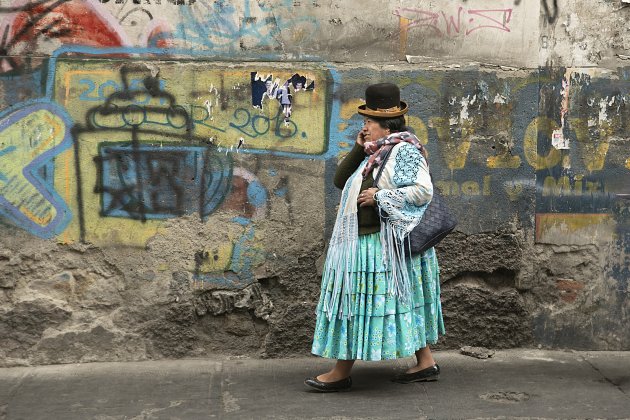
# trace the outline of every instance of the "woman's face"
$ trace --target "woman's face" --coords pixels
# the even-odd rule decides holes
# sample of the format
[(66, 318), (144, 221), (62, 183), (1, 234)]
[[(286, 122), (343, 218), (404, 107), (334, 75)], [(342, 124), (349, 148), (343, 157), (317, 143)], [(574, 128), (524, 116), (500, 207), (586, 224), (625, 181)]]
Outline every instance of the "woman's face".
[(375, 141), (380, 139), (390, 134), (390, 129), (385, 129), (380, 126), (378, 122), (368, 117), (364, 118), (364, 123), (365, 141)]

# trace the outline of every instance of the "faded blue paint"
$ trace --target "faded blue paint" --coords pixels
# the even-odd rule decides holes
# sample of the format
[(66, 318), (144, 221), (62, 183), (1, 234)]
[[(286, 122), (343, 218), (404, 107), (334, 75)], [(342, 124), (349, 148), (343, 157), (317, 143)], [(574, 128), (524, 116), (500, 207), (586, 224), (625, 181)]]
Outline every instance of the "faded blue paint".
[[(242, 49), (239, 41), (248, 38), (255, 42), (254, 48), (274, 47), (278, 44), (278, 35), (282, 30), (294, 28), (299, 25), (304, 25), (309, 28), (303, 32), (314, 37), (320, 27), (316, 17), (292, 13), (292, 17), (285, 21), (279, 9), (292, 7), (292, 3), (288, 2), (283, 6), (276, 4), (273, 12), (271, 7), (265, 8), (264, 3), (256, 2), (261, 11), (268, 13), (267, 17), (259, 19), (251, 14), (249, 0), (245, 0), (243, 16), (239, 16), (237, 9), (227, 2), (216, 2), (207, 4), (205, 13), (197, 9), (193, 10), (188, 8), (182, 10), (181, 19), (174, 31), (173, 38), (192, 44), (191, 48), (205, 47), (213, 54), (222, 52), (242, 56)], [(310, 39), (303, 39), (301, 44), (310, 43)]]
[[(17, 149), (16, 148), (15, 146), (10, 146), (6, 148), (1, 150), (0, 151), (0, 157), (9, 153), (10, 153)], [(0, 174), (0, 181), (4, 181), (4, 182), (8, 181), (8, 179), (1, 171)]]
[(252, 223), (251, 219), (245, 217), (239, 216), (232, 218), (231, 221), (239, 224), (243, 226), (246, 226)]
[(254, 242), (255, 238), (255, 227), (250, 219), (243, 217), (235, 217), (230, 220), (245, 227), (244, 232), (238, 240), (234, 243), (229, 270), (221, 273), (211, 273), (195, 274), (195, 280), (207, 282), (226, 288), (240, 289), (254, 282), (253, 269), (255, 266), (264, 260), (264, 255), (261, 250), (257, 249)]
[[(329, 132), (329, 146), (326, 155), (326, 159), (332, 158), (337, 156), (341, 150), (345, 150), (347, 148), (341, 148), (339, 143), (347, 141), (346, 134), (350, 132), (351, 129), (356, 129), (352, 137), (356, 137), (356, 133), (360, 130), (360, 126), (357, 130), (356, 127), (350, 127), (349, 122), (341, 118), (341, 101), (339, 100), (342, 83), (342, 77), (338, 71), (331, 66), (328, 67), (333, 83), (333, 88), (332, 97), (335, 98), (332, 102), (331, 113), (328, 132)], [(349, 126), (343, 132), (339, 132), (338, 127), (342, 124), (349, 124)]]
[(268, 197), (267, 196), (267, 192), (263, 186), (257, 181), (253, 181), (248, 184), (247, 191), (248, 200), (254, 207), (258, 208), (262, 207), (266, 202)]
[(43, 66), (29, 72), (20, 72), (20, 74), (6, 75), (0, 75), (0, 89), (2, 92), (2, 105), (13, 104), (26, 104), (24, 97), (28, 95), (32, 98), (40, 98), (45, 94), (42, 79), (45, 67)]
[[(40, 201), (43, 197), (57, 212), (54, 217), (44, 226), (39, 225), (28, 217), (16, 206), (0, 195), (0, 215), (15, 225), (37, 236), (44, 238), (50, 238), (62, 233), (72, 219), (72, 214), (66, 202), (55, 190), (53, 183), (54, 157), (71, 147), (73, 142), (70, 133), (71, 121), (65, 110), (56, 104), (44, 99), (37, 99), (24, 102), (9, 108), (0, 114), (0, 139), (2, 136), (2, 132), (18, 121), (37, 111), (45, 110), (53, 114), (64, 122), (64, 136), (61, 142), (43, 153), (34, 157), (32, 161), (28, 162), (22, 170), (23, 175), (35, 188), (41, 195), (32, 199)], [(10, 146), (5, 148), (0, 156), (4, 155), (3, 159), (11, 158), (8, 154), (15, 149)], [(11, 181), (3, 174), (4, 181)], [(26, 131), (24, 141), (28, 141)], [(28, 199), (20, 204), (29, 203)]]
[(4, 155), (13, 152), (15, 149), (16, 151), (16, 146), (10, 146), (0, 150), (0, 157)]
[(283, 187), (274, 191), (274, 194), (279, 197), (284, 197), (286, 196), (288, 192), (288, 188), (287, 187)]
[(216, 209), (229, 191), (232, 169), (231, 161), (222, 154), (213, 153), (208, 147), (186, 146), (142, 145), (135, 147), (129, 144), (116, 143), (99, 146), (99, 163), (101, 167), (100, 191), (102, 195), (102, 216), (131, 218), (136, 219), (166, 219), (200, 211), (202, 217), (206, 217)]

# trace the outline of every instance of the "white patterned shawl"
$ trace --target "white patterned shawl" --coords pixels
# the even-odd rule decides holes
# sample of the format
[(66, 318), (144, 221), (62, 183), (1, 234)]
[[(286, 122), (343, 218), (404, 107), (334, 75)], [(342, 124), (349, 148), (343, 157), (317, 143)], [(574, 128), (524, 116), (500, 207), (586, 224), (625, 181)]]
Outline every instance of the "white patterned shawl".
[(405, 303), (409, 303), (411, 292), (411, 275), (408, 271), (407, 257), (409, 253), (405, 254), (405, 247), (411, 246), (407, 240), (409, 234), (420, 222), (433, 196), (433, 188), (426, 160), (414, 145), (407, 143), (400, 143), (393, 148), (390, 156), (387, 160), (379, 182), (379, 191), (374, 195), (381, 217), (381, 241), (384, 254), (383, 258), (388, 271), (388, 293), (392, 294)]
[[(409, 233), (420, 221), (432, 197), (433, 189), (426, 161), (419, 151), (412, 145), (405, 142), (394, 146), (384, 168), (379, 183), (379, 190), (374, 197), (381, 215), (381, 239), (384, 262), (387, 269), (388, 293), (395, 295), (403, 302), (409, 302), (411, 294), (411, 281), (404, 251), (405, 241)], [(352, 316), (352, 272), (357, 272), (358, 252), (358, 234), (357, 201), (362, 182), (361, 173), (367, 162), (367, 157), (347, 181), (342, 192), (340, 204), (324, 267), (324, 277), (333, 279), (333, 295), (324, 310), (330, 321), (337, 308), (339, 318)], [(375, 176), (378, 168), (367, 176)]]

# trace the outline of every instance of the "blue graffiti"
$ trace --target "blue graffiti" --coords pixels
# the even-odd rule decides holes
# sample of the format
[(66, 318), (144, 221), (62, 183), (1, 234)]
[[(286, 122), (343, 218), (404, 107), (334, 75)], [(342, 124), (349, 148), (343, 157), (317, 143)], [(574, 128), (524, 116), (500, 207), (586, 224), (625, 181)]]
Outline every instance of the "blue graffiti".
[[(57, 65), (57, 61), (66, 54), (79, 54), (95, 56), (106, 56), (116, 54), (131, 54), (140, 55), (145, 54), (160, 57), (166, 57), (179, 54), (200, 57), (208, 54), (201, 50), (193, 50), (169, 48), (140, 48), (130, 47), (108, 48), (99, 48), (83, 46), (63, 46), (54, 51), (50, 59), (48, 68), (50, 69), (46, 77), (46, 86), (45, 95), (49, 100), (53, 100)], [(337, 156), (339, 149), (337, 141), (331, 141), (329, 146), (325, 153), (317, 155), (307, 153), (291, 152), (249, 148), (240, 150), (245, 154), (262, 155), (269, 155), (302, 159), (327, 160)], [(340, 100), (333, 100), (331, 117), (328, 124), (329, 130), (333, 138), (338, 123), (343, 121), (334, 111), (340, 109)], [(193, 118), (195, 124), (202, 124), (222, 132), (226, 130), (211, 126), (206, 123), (206, 111), (202, 111), (202, 107), (195, 107), (195, 112), (205, 116)], [(341, 88), (341, 75), (331, 66), (327, 67), (334, 81), (333, 86), (336, 91)], [(260, 54), (256, 56), (261, 60), (282, 61), (282, 56), (278, 54)], [(303, 55), (303, 61), (319, 61), (318, 57)], [(217, 59), (230, 57), (218, 53), (212, 57)], [(150, 121), (155, 124), (166, 124), (161, 122)], [(336, 97), (334, 91), (332, 97)], [(111, 128), (121, 128), (119, 127), (107, 127)]]
[(182, 21), (177, 26), (174, 32), (173, 37), (184, 41), (198, 47), (206, 47), (214, 52), (228, 52), (232, 53), (241, 52), (243, 38), (251, 39), (253, 43), (252, 48), (275, 47), (278, 43), (278, 38), (282, 31), (302, 27), (303, 33), (309, 35), (301, 40), (301, 45), (310, 43), (320, 26), (313, 16), (296, 16), (293, 12), (291, 19), (286, 19), (276, 10), (280, 7), (292, 8), (292, 1), (283, 1), (283, 5), (275, 5), (276, 11), (260, 2), (256, 3), (261, 11), (269, 14), (262, 19), (252, 15), (250, 7), (250, 0), (245, 0), (243, 14), (241, 17), (235, 6), (228, 2), (222, 1), (209, 2), (195, 9), (187, 8), (181, 12)]
[[(245, 230), (238, 240), (235, 242), (229, 267), (229, 271), (218, 273), (200, 273), (198, 269), (194, 274), (195, 280), (216, 284), (226, 288), (231, 288), (240, 289), (252, 283), (254, 276), (252, 270), (255, 266), (264, 260), (264, 252), (255, 246), (255, 230), (252, 220), (246, 217), (238, 216), (231, 219), (231, 221), (244, 227)], [(267, 200), (267, 194), (263, 187), (259, 184), (250, 190), (248, 187), (248, 197), (251, 202), (258, 207), (263, 204), (256, 201), (259, 199)], [(196, 260), (200, 260), (210, 257), (199, 253), (195, 256)]]
[[(340, 151), (349, 150), (354, 146), (354, 139), (363, 126), (363, 119), (358, 114), (354, 116), (349, 120), (345, 120), (341, 115), (341, 100), (334, 100), (332, 103), (331, 115), (329, 119), (329, 145), (327, 157), (337, 156)], [(333, 97), (338, 98), (342, 84), (342, 78), (338, 71), (331, 67), (328, 68), (333, 82), (333, 86), (337, 91), (333, 92)], [(345, 130), (339, 131), (338, 127), (342, 126), (347, 123)], [(342, 143), (350, 144), (342, 148)]]
[(7, 104), (15, 104), (20, 102), (29, 97), (37, 98), (42, 96), (44, 94), (42, 80), (42, 68), (38, 68), (29, 72), (21, 72), (20, 74), (6, 75), (0, 75), (0, 89), (2, 92), (2, 103), (4, 107)]
[(144, 106), (132, 104), (121, 107), (115, 104), (109, 104), (107, 109), (109, 113), (113, 113), (120, 116), (120, 118), (115, 125), (111, 118), (105, 119), (102, 122), (99, 118), (100, 114), (96, 112), (90, 114), (90, 121), (93, 126), (100, 129), (116, 129), (137, 127), (143, 124), (151, 124), (170, 127), (178, 129), (186, 127), (186, 120), (180, 116), (184, 115), (189, 115), (194, 126), (201, 125), (224, 133), (227, 130), (207, 123), (211, 118), (208, 110), (204, 107), (192, 105), (175, 105), (167, 108), (167, 112), (159, 113), (152, 112), (153, 116), (149, 114)]
[[(36, 155), (36, 148), (42, 127), (32, 127), (32, 132), (27, 129), (22, 132), (24, 145), (12, 145), (0, 150), (0, 160), (6, 159), (14, 159), (12, 153), (17, 152), (21, 158), (27, 157), (22, 170), (23, 178), (5, 173), (0, 173), (0, 216), (17, 226), (37, 236), (44, 238), (50, 238), (62, 232), (67, 227), (73, 215), (63, 199), (54, 189), (54, 159), (58, 154), (71, 147), (72, 143), (70, 132), (71, 120), (61, 107), (43, 100), (29, 101), (19, 105), (23, 107), (17, 110), (13, 107), (0, 114), (0, 139), (4, 135), (1, 133), (36, 111), (46, 110), (62, 120), (64, 124), (63, 140), (40, 154)], [(29, 195), (25, 192), (30, 185), (37, 194)], [(15, 166), (15, 162), (11, 165), (5, 165), (0, 161), (0, 168)], [(33, 217), (43, 219), (38, 223), (34, 222)], [(15, 197), (21, 197), (19, 204)], [(10, 201), (7, 197), (14, 197)], [(50, 216), (50, 220), (45, 219)]]
[(249, 183), (247, 190), (248, 201), (254, 206), (258, 208), (264, 205), (267, 201), (267, 193), (264, 187), (257, 181), (253, 181)]
[(96, 190), (101, 192), (102, 216), (138, 219), (166, 219), (196, 212), (205, 218), (219, 206), (229, 191), (232, 173), (232, 164), (228, 157), (220, 153), (215, 153), (207, 148), (195, 146), (162, 146), (142, 145), (138, 147), (117, 144), (101, 146), (99, 151), (100, 175), (99, 185)]
[(230, 122), (229, 125), (249, 137), (254, 138), (268, 133), (273, 125), (274, 133), (277, 137), (284, 138), (292, 138), (298, 131), (298, 126), (291, 120), (286, 121), (283, 117), (282, 110), (279, 108), (275, 116), (271, 119), (263, 115), (255, 115), (252, 117), (248, 109), (243, 108), (239, 108), (234, 111), (233, 116), (237, 123)]
[[(232, 257), (230, 262), (229, 271), (218, 273), (204, 273), (196, 272), (194, 275), (195, 280), (212, 283), (227, 288), (241, 289), (246, 286), (253, 283), (255, 278), (252, 269), (264, 259), (264, 252), (255, 247), (255, 232), (254, 227), (251, 222), (239, 221), (241, 224), (245, 223), (245, 231), (241, 237), (235, 243), (233, 249)], [(207, 258), (207, 255), (202, 255), (201, 258)], [(200, 257), (196, 255), (196, 260)]]
[[(0, 157), (2, 157), (2, 156), (10, 153), (16, 150), (16, 147), (14, 146), (9, 146), (4, 149), (0, 150)], [(4, 173), (0, 172), (0, 180), (5, 182), (8, 181), (8, 178)]]
[[(105, 102), (112, 93), (121, 92), (126, 90), (120, 84), (113, 80), (108, 80), (99, 84), (98, 87), (95, 81), (85, 78), (79, 80), (79, 85), (83, 85), (87, 87), (79, 96), (79, 100), (88, 101)], [(131, 91), (146, 92), (145, 100), (139, 100), (134, 97), (132, 98), (132, 102), (137, 105), (145, 105), (149, 103), (152, 98), (145, 86), (143, 81), (139, 79), (132, 79), (127, 90)], [(164, 91), (166, 87), (166, 81), (160, 78), (159, 83), (160, 90)], [(160, 105), (166, 104), (167, 100), (163, 96), (160, 100)]]

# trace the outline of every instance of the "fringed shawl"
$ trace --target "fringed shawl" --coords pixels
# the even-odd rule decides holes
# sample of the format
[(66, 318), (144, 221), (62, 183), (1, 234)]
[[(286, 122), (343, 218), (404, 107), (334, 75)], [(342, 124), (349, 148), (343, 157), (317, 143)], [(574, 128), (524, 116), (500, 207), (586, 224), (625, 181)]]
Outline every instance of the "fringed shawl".
[[(403, 142), (395, 145), (379, 180), (379, 190), (375, 196), (381, 218), (381, 241), (388, 285), (388, 293), (395, 296), (404, 303), (409, 303), (411, 298), (411, 275), (405, 249), (409, 245), (407, 239), (409, 233), (420, 221), (432, 196), (432, 186), (426, 161), (417, 148), (407, 142)], [(332, 298), (325, 310), (330, 321), (336, 311), (340, 319), (352, 317), (352, 283), (350, 273), (358, 270), (358, 233), (357, 200), (363, 179), (361, 175), (368, 162), (367, 157), (346, 182), (341, 195), (341, 199), (326, 259), (323, 275), (334, 280)]]

